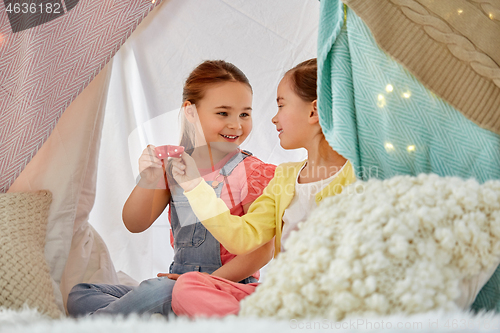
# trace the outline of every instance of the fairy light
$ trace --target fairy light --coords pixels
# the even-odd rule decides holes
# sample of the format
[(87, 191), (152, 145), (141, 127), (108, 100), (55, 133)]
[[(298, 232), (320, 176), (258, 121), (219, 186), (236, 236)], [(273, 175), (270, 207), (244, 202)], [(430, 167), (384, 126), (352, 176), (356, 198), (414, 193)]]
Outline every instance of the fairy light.
[(392, 143), (388, 142), (385, 143), (385, 148), (387, 151), (391, 151), (394, 150), (394, 147)]
[(154, 4), (156, 1), (157, 0), (152, 0), (152, 4)]
[(494, 18), (494, 17), (493, 13), (489, 13), (489, 18), (493, 20)]
[(393, 91), (394, 88), (393, 87), (391, 84), (388, 84), (385, 89), (387, 93), (388, 92), (389, 93)]
[(458, 9), (458, 13), (459, 15), (463, 13), (463, 10), (462, 9)]
[(402, 96), (405, 98), (407, 98), (407, 99), (411, 97), (411, 92), (409, 91), (405, 92), (404, 92)]
[(383, 107), (386, 105), (386, 101), (384, 96), (383, 94), (379, 94), (378, 97), (378, 101), (377, 103), (378, 107), (382, 108)]
[(416, 147), (415, 149), (415, 145), (410, 145), (407, 147), (407, 151), (410, 152), (411, 152), (415, 151)]

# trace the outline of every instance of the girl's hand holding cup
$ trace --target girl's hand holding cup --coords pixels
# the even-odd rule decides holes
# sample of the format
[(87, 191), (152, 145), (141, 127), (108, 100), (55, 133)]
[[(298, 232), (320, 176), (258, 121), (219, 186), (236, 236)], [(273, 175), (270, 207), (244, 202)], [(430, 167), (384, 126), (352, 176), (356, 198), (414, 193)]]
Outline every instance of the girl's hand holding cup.
[(144, 188), (154, 189), (158, 188), (158, 184), (164, 177), (164, 173), (163, 164), (161, 160), (157, 158), (155, 151), (155, 146), (149, 144), (144, 150), (141, 155), (139, 159), (139, 166), (140, 178), (139, 185)]
[(184, 152), (180, 158), (173, 158), (172, 164), (173, 166), (172, 170), (172, 174), (174, 178), (177, 182), (184, 190), (186, 192), (190, 191), (196, 187), (202, 180), (201, 176), (198, 170), (195, 160), (188, 154)]

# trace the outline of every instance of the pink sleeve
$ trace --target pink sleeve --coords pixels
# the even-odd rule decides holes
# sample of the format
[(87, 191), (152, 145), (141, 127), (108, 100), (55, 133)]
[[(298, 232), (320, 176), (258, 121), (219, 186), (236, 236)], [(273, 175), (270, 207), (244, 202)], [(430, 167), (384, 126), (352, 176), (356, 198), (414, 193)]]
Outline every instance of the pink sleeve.
[(262, 194), (264, 189), (268, 184), (270, 180), (274, 177), (276, 166), (272, 164), (267, 164), (255, 158), (250, 157), (245, 160), (250, 160), (248, 164), (246, 164), (247, 182), (248, 191), (245, 197), (242, 201), (242, 205), (253, 202), (256, 199)]

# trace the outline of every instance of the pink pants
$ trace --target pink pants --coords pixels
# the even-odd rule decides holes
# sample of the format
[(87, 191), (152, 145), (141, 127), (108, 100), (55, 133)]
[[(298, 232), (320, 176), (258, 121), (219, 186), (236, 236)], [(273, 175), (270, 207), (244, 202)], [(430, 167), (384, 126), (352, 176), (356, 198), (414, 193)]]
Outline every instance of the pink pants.
[(172, 297), (172, 308), (175, 314), (188, 316), (192, 318), (201, 316), (208, 317), (221, 317), (232, 314), (236, 315), (239, 311), (239, 302), (244, 298), (254, 292), (259, 283), (242, 284), (233, 282), (225, 279), (197, 272), (190, 272), (181, 275), (177, 280), (174, 286)]

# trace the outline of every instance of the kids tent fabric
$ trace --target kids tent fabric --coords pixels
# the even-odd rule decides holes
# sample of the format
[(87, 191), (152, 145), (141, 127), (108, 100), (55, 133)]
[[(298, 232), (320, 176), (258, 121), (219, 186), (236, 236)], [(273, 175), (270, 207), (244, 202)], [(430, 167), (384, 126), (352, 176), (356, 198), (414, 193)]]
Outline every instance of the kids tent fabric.
[(296, 64), (316, 56), (319, 2), (296, 0), (264, 1), (221, 1), (217, 0), (191, 1), (176, 1), (163, 2), (145, 19), (114, 57), (104, 120), (98, 167), (96, 200), (89, 220), (105, 241), (117, 271), (121, 271), (138, 281), (154, 277), (160, 272), (168, 272), (173, 252), (169, 239), (169, 224), (166, 210), (148, 230), (139, 234), (133, 234), (126, 230), (121, 219), (123, 205), (136, 183), (138, 175), (138, 158), (147, 145), (178, 144), (180, 136), (179, 109), (182, 103), (182, 90), (184, 82), (191, 70), (205, 59), (221, 59), (231, 62), (241, 69), (248, 77), (253, 89), (253, 131), (242, 147), (266, 162), (276, 164), (288, 161), (305, 159), (305, 150), (285, 151), (279, 145), (278, 132), (270, 120), (277, 113), (276, 90), (282, 75)]
[[(496, 74), (500, 68), (498, 59), (500, 23), (494, 16), (500, 7), (490, 4), (474, 5), (474, 1), (387, 1), (330, 1), (321, 1), (321, 13), (318, 45), (318, 101), (321, 124), (326, 137), (332, 147), (353, 163), (358, 178), (366, 180), (370, 178), (386, 179), (399, 175), (417, 175), (421, 173), (434, 173), (440, 176), (458, 176), (465, 179), (474, 178), (481, 182), (500, 178), (500, 138), (498, 127), (500, 116), (500, 86)], [(497, 270), (478, 296), (472, 308), (500, 309), (500, 269)], [(439, 39), (436, 27), (448, 34), (447, 38)], [(475, 26), (474, 33), (464, 27)], [(491, 67), (489, 71), (483, 70), (486, 65)], [(465, 52), (471, 59), (463, 59)]]
[(156, 4), (146, 1), (132, 1), (117, 3), (82, 0), (68, 2), (67, 6), (54, 8), (50, 7), (50, 11), (58, 14), (48, 15), (24, 14), (22, 9), (7, 1), (1, 4), (0, 51), (1, 88), (0, 93), (0, 130), (2, 141), (0, 148), (0, 191), (5, 192), (48, 137), (63, 112), (76, 97), (100, 71), (141, 21)]
[[(44, 11), (51, 11), (51, 15), (22, 13), (22, 9), (7, 1), (0, 4), (0, 191), (15, 192), (48, 189), (54, 194), (46, 234), (45, 256), (48, 263), (58, 305), (63, 311), (63, 299), (59, 287), (70, 249), (74, 225), (84, 224), (91, 206), (91, 200), (95, 185), (92, 181), (93, 159), (97, 148), (102, 116), (97, 116), (104, 105), (106, 83), (109, 77), (102, 69), (155, 4), (147, 1), (109, 2), (103, 3), (94, 1), (83, 0), (79, 1), (66, 1), (62, 8), (42, 7)], [(102, 260), (96, 260), (93, 269), (95, 273), (105, 266), (107, 252), (102, 242)], [(68, 107), (101, 70), (101, 76), (77, 102)], [(117, 280), (113, 270), (111, 274), (104, 274), (109, 281)], [(93, 242), (87, 242), (88, 254), (92, 252)], [(62, 121), (61, 116), (66, 109), (68, 113)], [(53, 132), (59, 120), (59, 129)], [(88, 229), (89, 240), (92, 234)]]
[(249, 150), (264, 161), (273, 163), (306, 158), (303, 150), (288, 152), (281, 149), (271, 117), (276, 113), (276, 89), (281, 76), (297, 63), (316, 56), (319, 3), (283, 0), (270, 3), (262, 0), (250, 2), (225, 0), (189, 1), (133, 1), (114, 3), (81, 0), (65, 2), (64, 14), (33, 27), (12, 26), (4, 3), (0, 16), (0, 85), (1, 181), (2, 191), (16, 192), (47, 189), (53, 194), (46, 239), (45, 255), (50, 267), (56, 299), (61, 311), (70, 288), (78, 282), (133, 284), (167, 270), (173, 256), (169, 241), (169, 226), (165, 213), (146, 233), (130, 234), (121, 222), (121, 209), (136, 182), (138, 157), (147, 144), (177, 144), (179, 137), (179, 111), (183, 83), (190, 71), (204, 59), (222, 59), (232, 62), (248, 75), (254, 91), (254, 131), (242, 148)]

